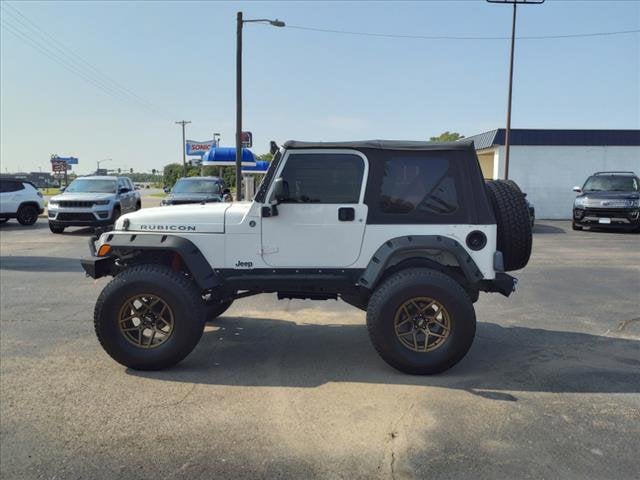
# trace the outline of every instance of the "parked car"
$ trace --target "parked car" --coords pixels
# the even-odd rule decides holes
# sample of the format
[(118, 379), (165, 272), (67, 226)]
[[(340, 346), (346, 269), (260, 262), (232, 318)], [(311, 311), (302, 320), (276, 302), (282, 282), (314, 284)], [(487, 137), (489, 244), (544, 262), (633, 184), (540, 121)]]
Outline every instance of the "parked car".
[(175, 205), (182, 204), (219, 202), (231, 200), (230, 191), (226, 186), (223, 180), (217, 177), (188, 177), (179, 179), (168, 193), (168, 196), (162, 200), (161, 205)]
[(579, 194), (574, 201), (572, 230), (581, 230), (585, 227), (610, 228), (640, 231), (640, 179), (634, 172), (626, 171), (606, 171), (604, 172), (597, 172), (588, 178), (582, 187), (576, 186), (572, 189)]
[(41, 192), (30, 182), (12, 178), (0, 178), (0, 223), (4, 223), (12, 218), (16, 218), (21, 225), (32, 225), (37, 221), (39, 214), (44, 213), (44, 200)]
[(472, 141), (451, 143), (376, 141), (328, 143), (288, 142), (276, 154), (253, 201), (147, 209), (120, 217), (112, 232), (104, 233), (91, 246), (91, 257), (81, 260), (85, 272), (92, 277), (114, 276), (97, 299), (93, 322), (100, 345), (117, 361), (133, 369), (151, 370), (170, 367), (185, 358), (201, 339), (206, 319), (221, 315), (236, 300), (259, 293), (276, 292), (279, 299), (340, 299), (366, 312), (367, 331), (376, 350), (387, 363), (401, 371), (413, 374), (433, 374), (446, 370), (462, 359), (472, 344), (477, 327), (473, 304), (482, 292), (498, 292), (508, 297), (515, 289), (516, 279), (507, 273), (527, 266), (532, 244), (529, 214), (523, 193), (502, 180), (484, 182)]
[(131, 180), (127, 177), (101, 176), (78, 177), (62, 193), (51, 198), (48, 205), (48, 217), (50, 230), (54, 233), (62, 233), (67, 226), (98, 226), (114, 224), (121, 214), (141, 209), (140, 193), (135, 190)]

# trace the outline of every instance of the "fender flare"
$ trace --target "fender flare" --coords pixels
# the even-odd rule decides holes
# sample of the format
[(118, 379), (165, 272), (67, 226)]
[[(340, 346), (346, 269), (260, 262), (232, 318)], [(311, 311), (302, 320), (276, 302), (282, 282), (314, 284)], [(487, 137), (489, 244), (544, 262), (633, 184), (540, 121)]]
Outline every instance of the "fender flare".
[(175, 252), (179, 255), (200, 288), (206, 290), (220, 286), (222, 281), (210, 265), (202, 253), (190, 240), (176, 235), (160, 234), (141, 234), (128, 232), (124, 234), (107, 233), (104, 243), (108, 243), (113, 251), (124, 250), (163, 251)]
[(358, 281), (358, 285), (372, 291), (385, 270), (394, 258), (402, 253), (413, 251), (434, 250), (444, 251), (452, 254), (456, 258), (465, 277), (469, 283), (476, 283), (482, 280), (484, 276), (475, 262), (464, 247), (454, 239), (439, 235), (414, 235), (392, 238), (378, 248)]

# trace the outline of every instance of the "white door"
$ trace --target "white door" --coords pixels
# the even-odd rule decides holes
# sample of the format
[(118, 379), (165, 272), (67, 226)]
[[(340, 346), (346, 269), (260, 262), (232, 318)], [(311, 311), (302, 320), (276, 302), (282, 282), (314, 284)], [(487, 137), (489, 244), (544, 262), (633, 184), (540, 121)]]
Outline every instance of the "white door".
[(21, 199), (21, 195), (24, 191), (24, 186), (21, 181), (10, 180), (8, 179), (2, 179), (0, 182), (0, 213), (5, 213), (16, 214)]
[(286, 183), (289, 193), (288, 198), (277, 206), (278, 216), (262, 217), (262, 253), (264, 261), (269, 265), (282, 268), (337, 268), (350, 266), (358, 259), (366, 225), (367, 209), (363, 202), (368, 166), (367, 158), (359, 152), (348, 150), (299, 150), (286, 154), (274, 178), (281, 177)]

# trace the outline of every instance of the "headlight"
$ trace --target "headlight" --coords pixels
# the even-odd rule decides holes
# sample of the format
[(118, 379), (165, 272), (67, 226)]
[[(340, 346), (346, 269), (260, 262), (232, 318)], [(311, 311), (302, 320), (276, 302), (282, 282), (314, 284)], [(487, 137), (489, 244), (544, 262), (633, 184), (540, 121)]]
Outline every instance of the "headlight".
[(640, 207), (640, 199), (635, 199), (637, 200), (631, 200), (631, 207)]
[(102, 200), (98, 201), (94, 201), (94, 205), (107, 205), (111, 202), (108, 200)]
[(578, 197), (575, 199), (574, 206), (577, 207), (584, 207), (586, 204), (588, 200), (588, 198), (586, 197)]

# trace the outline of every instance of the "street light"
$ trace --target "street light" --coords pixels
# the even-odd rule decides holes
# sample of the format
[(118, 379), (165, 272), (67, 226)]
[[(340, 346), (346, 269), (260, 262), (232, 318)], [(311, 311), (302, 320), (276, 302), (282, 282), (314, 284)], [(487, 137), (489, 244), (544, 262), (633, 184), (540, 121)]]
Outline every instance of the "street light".
[(515, 33), (516, 23), (516, 13), (518, 4), (542, 4), (546, 0), (487, 0), (488, 3), (492, 3), (513, 4), (512, 30), (511, 39), (510, 62), (508, 93), (508, 99), (507, 114), (505, 134), (505, 179), (508, 179), (509, 167), (510, 143), (511, 117), (512, 95), (513, 70), (514, 60)]
[(186, 150), (185, 131), (185, 127), (186, 125), (191, 123), (191, 121), (181, 120), (183, 121), (178, 121), (174, 122), (182, 126), (182, 143), (183, 165), (183, 177), (187, 177), (186, 156)]
[(236, 191), (236, 197), (238, 201), (242, 198), (241, 191), (241, 173), (242, 151), (242, 143), (241, 139), (242, 133), (242, 30), (244, 23), (266, 23), (276, 27), (284, 27), (285, 23), (277, 19), (273, 20), (269, 19), (256, 19), (244, 20), (242, 10), (237, 13), (237, 50), (236, 61), (237, 65), (236, 78)]

